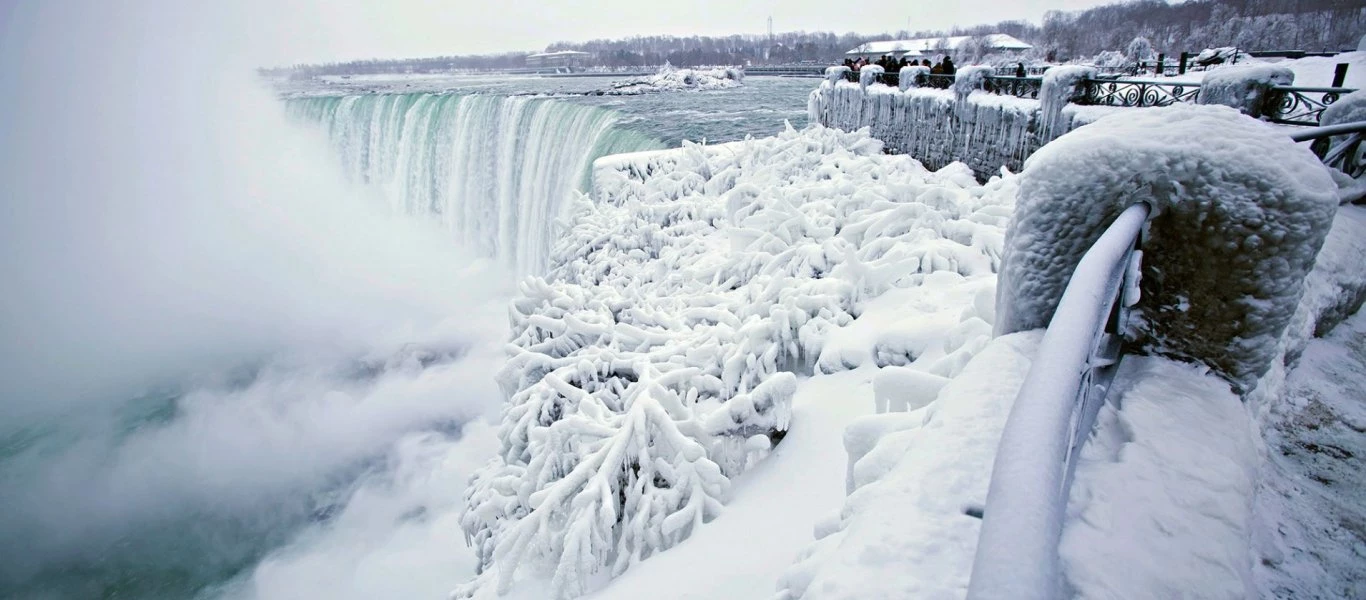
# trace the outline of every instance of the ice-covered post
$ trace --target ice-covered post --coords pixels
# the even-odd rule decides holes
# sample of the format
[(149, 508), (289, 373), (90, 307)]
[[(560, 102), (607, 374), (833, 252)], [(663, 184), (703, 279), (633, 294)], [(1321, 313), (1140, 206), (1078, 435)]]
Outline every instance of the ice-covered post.
[(912, 88), (917, 88), (921, 86), (921, 78), (929, 74), (930, 69), (922, 65), (908, 65), (900, 68), (899, 73), (899, 89), (902, 91)]
[(1277, 340), (1298, 303), (1302, 283), (1338, 208), (1334, 182), (1311, 151), (1291, 141), (1287, 135), (1223, 107), (1175, 105), (1107, 117), (1059, 138), (1031, 156), (1021, 177), (1019, 200), (1008, 229), (998, 287), (996, 333), (1002, 334), (1046, 326), (1076, 261), (1114, 216), (1133, 202), (1148, 201), (1161, 216), (1153, 222), (1144, 257), (1144, 271), (1162, 275), (1143, 279), (1139, 311), (1145, 316), (1136, 330), (1151, 349), (1205, 363), (1237, 388), (1250, 389), (1271, 364)]
[(859, 72), (859, 82), (861, 90), (866, 92), (868, 86), (878, 82), (879, 77), (884, 74), (885, 70), (880, 65), (864, 65)]
[(1197, 104), (1218, 104), (1235, 108), (1247, 115), (1257, 117), (1269, 114), (1274, 107), (1274, 87), (1293, 85), (1294, 73), (1289, 68), (1266, 65), (1252, 65), (1240, 67), (1229, 67), (1211, 71), (1203, 77), (1197, 99)]
[(1240, 392), (1250, 391), (1278, 358), (1280, 340), (1304, 291), (1304, 282), (1337, 211), (1336, 184), (1314, 155), (1282, 133), (1225, 107), (1177, 105), (1104, 118), (1061, 137), (1032, 155), (1021, 175), (1019, 197), (1007, 230), (997, 290), (996, 335), (1048, 327), (1032, 370), (1014, 403), (996, 454), (968, 595), (973, 600), (1058, 598), (1062, 575), (1057, 551), (1069, 494), (1067, 452), (1082, 366), (1094, 368), (1094, 347), (1078, 347), (1074, 340), (1084, 340), (1104, 294), (1067, 295), (1068, 310), (1061, 307), (1065, 290), (1098, 277), (1106, 268), (1078, 268), (1083, 256), (1097, 250), (1115, 268), (1123, 268), (1124, 244), (1131, 243), (1148, 211), (1134, 208), (1139, 202), (1152, 207), (1137, 297), (1124, 299), (1136, 314), (1127, 328), (1132, 349), (1202, 363)]
[(1041, 125), (1040, 130), (1041, 142), (1045, 143), (1053, 138), (1061, 130), (1062, 110), (1069, 103), (1075, 102), (1085, 96), (1087, 82), (1097, 76), (1097, 68), (1088, 66), (1069, 65), (1050, 68), (1043, 75), (1040, 93), (1040, 101)]

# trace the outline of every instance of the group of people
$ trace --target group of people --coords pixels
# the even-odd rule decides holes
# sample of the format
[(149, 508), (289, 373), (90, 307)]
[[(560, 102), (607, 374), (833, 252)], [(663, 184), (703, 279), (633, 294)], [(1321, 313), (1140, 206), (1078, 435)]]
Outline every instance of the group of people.
[(945, 56), (942, 61), (932, 66), (929, 59), (923, 59), (918, 63), (913, 59), (908, 59), (904, 56), (898, 59), (889, 55), (883, 55), (879, 60), (871, 61), (866, 57), (860, 57), (856, 60), (846, 58), (843, 65), (849, 67), (852, 71), (857, 72), (864, 66), (872, 63), (882, 67), (886, 73), (898, 73), (902, 67), (920, 65), (930, 68), (930, 73), (936, 75), (952, 75), (956, 73), (956, 68), (950, 57)]

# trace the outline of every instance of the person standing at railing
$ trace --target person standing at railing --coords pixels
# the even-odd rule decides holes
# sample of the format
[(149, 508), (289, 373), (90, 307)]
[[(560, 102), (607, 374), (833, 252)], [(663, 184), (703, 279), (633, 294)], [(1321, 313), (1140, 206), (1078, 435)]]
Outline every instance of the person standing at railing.
[(956, 68), (952, 62), (951, 57), (945, 56), (942, 65), (942, 74), (947, 75), (954, 75), (956, 72)]
[(1015, 73), (1015, 77), (1019, 78), (1023, 78), (1027, 76), (1025, 68), (1022, 62), (1017, 63), (1017, 67)]

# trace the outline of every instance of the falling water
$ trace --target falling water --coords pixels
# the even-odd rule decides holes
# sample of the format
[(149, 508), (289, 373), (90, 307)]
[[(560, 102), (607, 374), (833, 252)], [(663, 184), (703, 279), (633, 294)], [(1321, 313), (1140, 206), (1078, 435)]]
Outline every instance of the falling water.
[(554, 222), (571, 191), (587, 189), (592, 161), (604, 155), (663, 147), (660, 141), (620, 126), (617, 113), (603, 108), (538, 97), (420, 93), (298, 98), (286, 101), (291, 117), (325, 126), (350, 178), (379, 188), (398, 213), (435, 217), (468, 248), (484, 256), (492, 257), (522, 273), (542, 272), (554, 235)]

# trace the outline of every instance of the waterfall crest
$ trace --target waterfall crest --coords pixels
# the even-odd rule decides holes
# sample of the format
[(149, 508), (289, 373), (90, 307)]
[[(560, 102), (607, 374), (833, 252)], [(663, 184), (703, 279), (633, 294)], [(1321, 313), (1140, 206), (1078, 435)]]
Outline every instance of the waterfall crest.
[(324, 127), (350, 179), (380, 188), (396, 212), (438, 219), (473, 252), (496, 259), (523, 274), (543, 272), (554, 234), (554, 222), (568, 194), (577, 189), (586, 192), (592, 160), (610, 154), (660, 148), (662, 143), (646, 135), (618, 126), (618, 114), (602, 108), (539, 97), (418, 93), (297, 98), (286, 101), (290, 117)]

